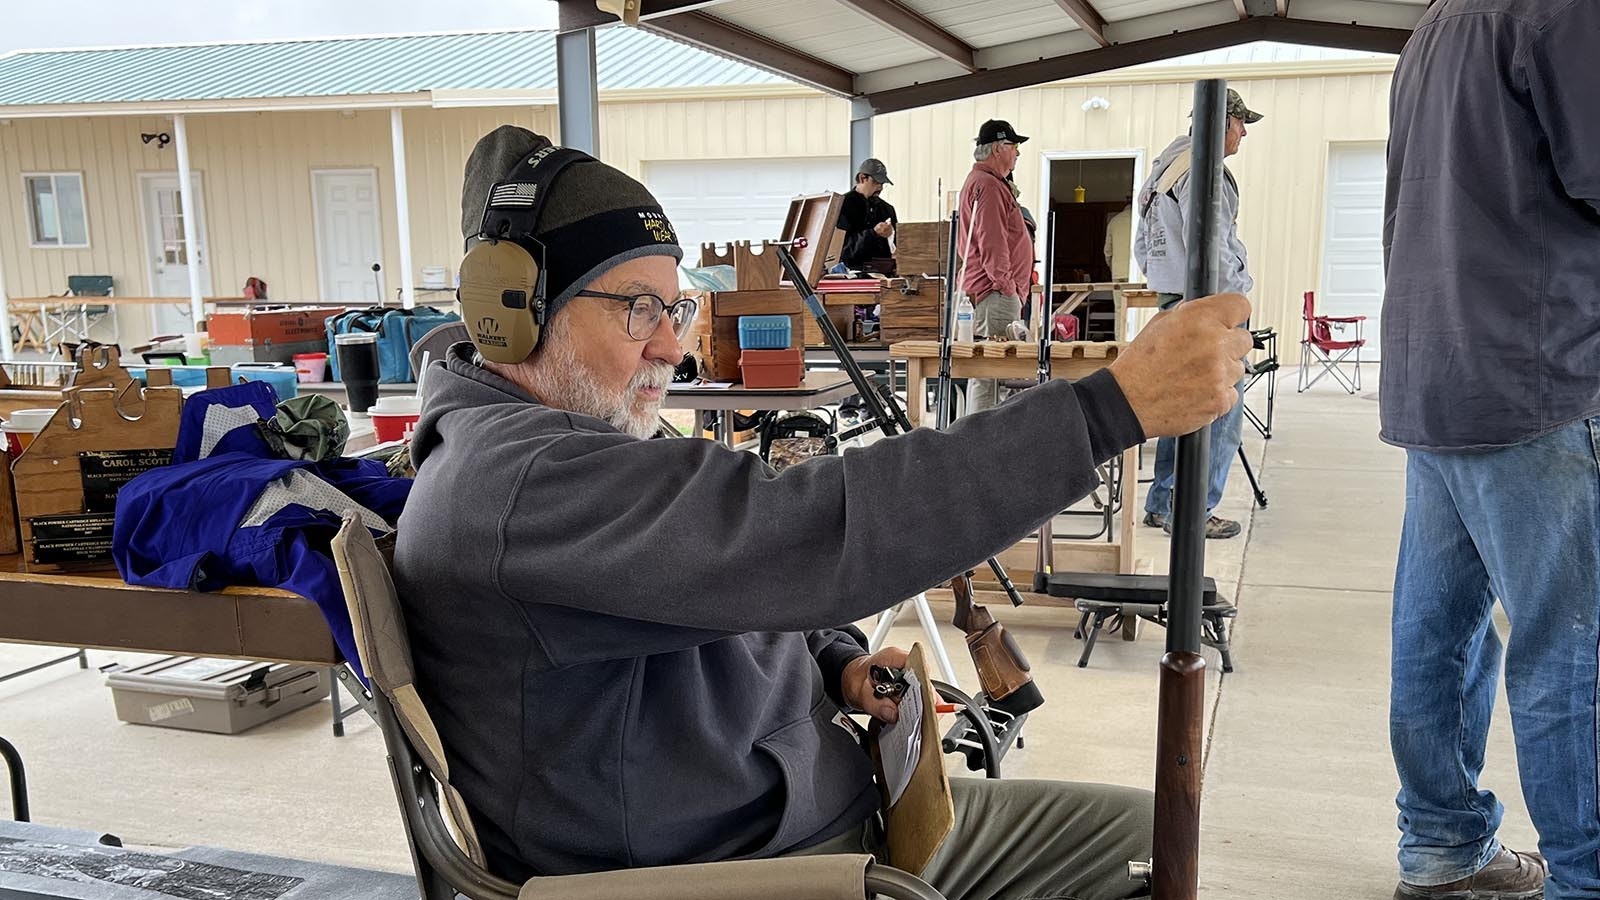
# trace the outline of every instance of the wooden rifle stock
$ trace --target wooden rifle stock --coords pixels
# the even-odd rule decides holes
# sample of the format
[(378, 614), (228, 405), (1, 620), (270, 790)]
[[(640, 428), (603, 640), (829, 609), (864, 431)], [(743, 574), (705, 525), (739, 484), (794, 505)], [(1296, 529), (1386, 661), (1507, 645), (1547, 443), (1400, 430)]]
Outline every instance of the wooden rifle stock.
[(1198, 882), (1199, 825), (1205, 684), (1205, 663), (1201, 654), (1181, 651), (1166, 653), (1161, 661), (1154, 816), (1156, 825), (1152, 845), (1152, 897), (1161, 900), (1195, 900)]
[(1031, 711), (1043, 702), (1041, 693), (1033, 682), (1025, 655), (1012, 637), (984, 606), (973, 602), (972, 571), (953, 578), (951, 582), (956, 608), (953, 624), (965, 632), (967, 646), (977, 672), (982, 690), (996, 708), (1016, 716)]

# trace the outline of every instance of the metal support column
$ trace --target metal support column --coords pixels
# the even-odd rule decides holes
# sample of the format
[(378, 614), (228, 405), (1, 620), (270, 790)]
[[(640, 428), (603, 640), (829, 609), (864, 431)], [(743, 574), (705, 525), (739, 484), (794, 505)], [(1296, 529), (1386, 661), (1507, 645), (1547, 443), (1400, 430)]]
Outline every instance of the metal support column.
[(561, 146), (580, 150), (599, 158), (597, 69), (594, 27), (561, 33), (557, 37), (558, 113)]
[(401, 297), (403, 308), (408, 309), (415, 307), (415, 290), (413, 270), (406, 164), (402, 110), (398, 108), (391, 108), (391, 136), (394, 170), (394, 185), (395, 189), (401, 275)]
[(177, 113), (174, 117), (174, 141), (176, 145), (181, 213), (183, 217), (185, 246), (193, 328), (198, 331), (205, 318), (204, 304), (200, 280), (200, 268), (203, 250), (199, 247), (198, 219), (194, 203), (185, 116)]
[(0, 360), (11, 361), (14, 357), (15, 350), (12, 335), (12, 324), (9, 308), (9, 295), (5, 288), (3, 260), (0, 260)]
[(858, 171), (863, 161), (873, 156), (872, 128), (874, 111), (870, 103), (861, 97), (850, 100), (850, 159), (853, 173)]

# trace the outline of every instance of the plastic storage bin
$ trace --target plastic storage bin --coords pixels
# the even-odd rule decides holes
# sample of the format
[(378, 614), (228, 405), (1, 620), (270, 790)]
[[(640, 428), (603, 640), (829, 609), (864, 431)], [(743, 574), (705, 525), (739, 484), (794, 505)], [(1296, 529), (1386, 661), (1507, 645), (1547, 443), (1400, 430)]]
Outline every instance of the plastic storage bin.
[(758, 350), (787, 349), (790, 345), (791, 335), (791, 321), (788, 315), (751, 315), (740, 316), (738, 321), (739, 343), (741, 350), (753, 349)]
[(125, 722), (223, 734), (237, 733), (329, 697), (328, 669), (287, 664), (177, 656), (169, 656), (108, 675), (118, 718)]
[(797, 388), (804, 382), (805, 372), (804, 354), (800, 348), (768, 350), (742, 350), (740, 364), (744, 386), (750, 388)]

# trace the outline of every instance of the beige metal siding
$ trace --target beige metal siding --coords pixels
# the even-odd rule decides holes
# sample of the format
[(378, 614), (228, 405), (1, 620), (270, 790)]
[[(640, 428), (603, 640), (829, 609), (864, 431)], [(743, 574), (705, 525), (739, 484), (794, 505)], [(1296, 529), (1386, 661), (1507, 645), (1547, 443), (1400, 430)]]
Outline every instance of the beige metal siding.
[[(1251, 127), (1239, 154), (1228, 161), (1241, 187), (1240, 226), (1255, 278), (1256, 323), (1278, 328), (1283, 358), (1296, 359), (1302, 293), (1318, 287), (1328, 145), (1337, 142), (1386, 140), (1389, 71), (1337, 72), (1333, 74), (1261, 78), (1235, 78), (1229, 82), (1266, 118)], [(1019, 90), (879, 117), (874, 129), (874, 153), (887, 163), (897, 183), (886, 195), (905, 221), (939, 218), (943, 207), (936, 186), (941, 178), (945, 192), (958, 188), (971, 166), (972, 139), (986, 118), (1006, 119), (1030, 139), (1024, 146), (1015, 175), (1026, 205), (1037, 212), (1041, 202), (1041, 153), (1053, 151), (1144, 149), (1145, 167), (1164, 146), (1187, 129), (1195, 72), (1185, 72), (1169, 80), (1118, 84), (1108, 75), (1086, 81)], [(1095, 95), (1111, 101), (1109, 110), (1084, 112), (1081, 104)]]
[[(553, 136), (557, 128), (553, 106), (482, 109), (412, 109), (404, 112), (412, 243), (412, 259), (420, 282), (420, 269), (425, 266), (447, 266), (452, 284), (463, 252), (461, 195), (466, 161), (478, 139), (504, 123), (524, 127), (537, 133)], [(450, 304), (454, 297), (443, 293), (418, 293), (418, 304)]]
[[(68, 274), (114, 274), (121, 293), (143, 293), (147, 280), (140, 215), (138, 173), (173, 167), (174, 150), (159, 151), (140, 142), (140, 132), (172, 132), (171, 122), (156, 118), (11, 120), (0, 126), (0, 195), (7, 199), (0, 211), (0, 260), (8, 293), (15, 298), (63, 293)], [(82, 172), (89, 246), (81, 249), (31, 249), (31, 230), (22, 183), (23, 172)]]
[[(817, 93), (813, 95), (739, 99), (674, 100), (601, 103), (601, 158), (640, 179), (645, 161), (656, 160), (822, 156), (843, 156), (849, 153), (848, 102)], [(818, 189), (846, 190), (849, 185), (818, 185)]]

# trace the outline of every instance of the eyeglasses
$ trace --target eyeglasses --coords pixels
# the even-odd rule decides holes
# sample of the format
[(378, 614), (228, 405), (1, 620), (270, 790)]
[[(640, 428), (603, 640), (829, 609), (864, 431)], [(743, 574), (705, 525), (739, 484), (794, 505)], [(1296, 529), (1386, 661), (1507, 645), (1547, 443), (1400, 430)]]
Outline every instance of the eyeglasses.
[(634, 295), (626, 295), (584, 290), (575, 295), (606, 299), (629, 304), (627, 332), (632, 339), (640, 341), (648, 340), (655, 332), (664, 314), (669, 316), (675, 335), (681, 344), (693, 324), (698, 307), (697, 301), (689, 298), (681, 298), (669, 304), (657, 295), (646, 293)]

